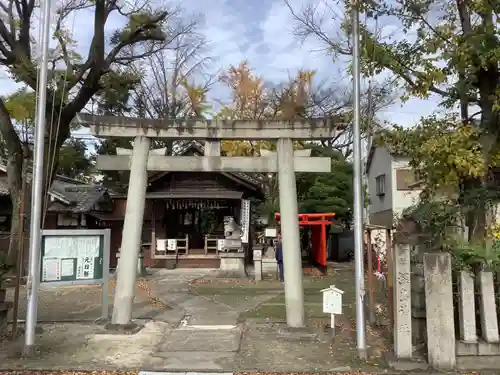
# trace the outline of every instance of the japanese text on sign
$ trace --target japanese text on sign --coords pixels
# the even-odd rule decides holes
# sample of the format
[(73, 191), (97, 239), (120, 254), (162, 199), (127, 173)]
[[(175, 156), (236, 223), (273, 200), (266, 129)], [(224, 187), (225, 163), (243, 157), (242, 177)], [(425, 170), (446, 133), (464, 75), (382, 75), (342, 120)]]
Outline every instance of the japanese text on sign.
[(78, 258), (77, 263), (77, 273), (76, 278), (79, 279), (93, 279), (94, 277), (94, 258), (90, 257), (86, 257), (82, 258)]
[(94, 258), (99, 257), (100, 245), (100, 236), (76, 236), (72, 237), (66, 236), (46, 236), (44, 239), (44, 257), (61, 258), (80, 258), (89, 257)]
[(45, 281), (57, 281), (61, 280), (61, 266), (59, 258), (49, 257), (43, 257), (42, 280)]

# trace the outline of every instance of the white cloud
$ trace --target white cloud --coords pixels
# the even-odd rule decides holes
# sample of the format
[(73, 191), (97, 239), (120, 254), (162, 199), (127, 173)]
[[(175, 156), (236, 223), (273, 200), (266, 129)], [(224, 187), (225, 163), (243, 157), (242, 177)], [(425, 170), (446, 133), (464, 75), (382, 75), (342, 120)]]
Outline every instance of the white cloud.
[[(313, 39), (309, 39), (302, 43), (293, 35), (294, 25), (292, 14), (286, 5), (283, 1), (275, 1), (268, 10), (260, 25), (261, 37), (261, 42), (267, 47), (268, 51), (264, 56), (259, 56), (256, 60), (260, 62), (258, 69), (272, 80), (281, 80), (296, 72), (301, 69), (314, 69), (318, 70), (319, 74), (334, 67), (331, 57), (326, 54), (324, 45)], [(291, 1), (292, 6), (296, 6), (299, 1)]]
[[(326, 78), (337, 82), (341, 80), (349, 85), (350, 78), (346, 73), (350, 58), (344, 57), (334, 62), (331, 57), (325, 53), (325, 45), (311, 37), (302, 44), (293, 34), (294, 23), (292, 15), (283, 0), (254, 0), (250, 2), (242, 0), (214, 0), (201, 2), (197, 0), (184, 0), (181, 5), (187, 14), (203, 15), (204, 21), (200, 31), (209, 39), (209, 52), (216, 60), (213, 69), (226, 68), (230, 65), (235, 65), (246, 59), (259, 75), (270, 81), (278, 82), (286, 79), (301, 69), (316, 69), (320, 78)], [(399, 103), (390, 109), (383, 112), (382, 116), (387, 120), (408, 125), (415, 123), (420, 117), (429, 113), (437, 108), (437, 100), (422, 101), (414, 99), (403, 105)], [(93, 34), (93, 14), (88, 10), (83, 10), (70, 16), (67, 25), (68, 29), (74, 33), (78, 46), (78, 52), (86, 58)], [(332, 11), (325, 9), (327, 3), (329, 7), (333, 2), (324, 0), (290, 0), (292, 7), (297, 10), (311, 2), (316, 5), (319, 13)], [(0, 94), (5, 94), (13, 91), (20, 86), (6, 77), (5, 70), (0, 69)], [(125, 21), (124, 17), (114, 14), (108, 21), (105, 35), (109, 38), (115, 30), (123, 26)], [(338, 33), (339, 19), (333, 20), (329, 17), (324, 17), (324, 25), (330, 34)], [(384, 28), (384, 35), (398, 35), (398, 29), (388, 24)], [(210, 96), (224, 99), (224, 93), (219, 85)], [(343, 16), (343, 9), (338, 6), (335, 10), (339, 18)], [(51, 44), (55, 48), (55, 40)]]
[[(347, 73), (347, 69), (352, 60), (348, 55), (339, 58), (334, 62), (331, 56), (318, 52), (326, 47), (316, 39), (309, 37), (302, 45), (292, 34), (295, 23), (291, 13), (283, 0), (276, 0), (269, 8), (265, 17), (261, 22), (262, 38), (261, 42), (266, 44), (271, 52), (264, 59), (260, 55), (257, 61), (266, 61), (265, 67), (260, 65), (256, 69), (268, 72), (271, 77), (280, 77), (288, 71), (294, 72), (302, 68), (317, 69), (320, 76), (338, 82), (340, 77), (345, 84), (350, 84), (351, 78)], [(412, 99), (404, 103), (398, 102), (380, 113), (380, 117), (387, 121), (405, 126), (411, 126), (417, 123), (422, 116), (426, 116), (438, 110), (439, 98), (432, 96), (427, 100)], [(318, 19), (328, 35), (340, 35), (338, 26), (343, 16), (343, 9), (339, 6), (332, 5), (331, 1), (327, 4), (325, 0), (289, 0), (290, 5), (298, 14), (305, 6), (312, 4), (315, 8)], [(388, 23), (383, 25), (383, 37), (397, 39), (402, 38), (415, 37), (416, 30), (412, 29), (407, 34), (403, 34), (401, 27)], [(367, 83), (367, 79), (362, 79), (362, 83)], [(331, 14), (335, 14), (335, 19), (332, 19)], [(361, 19), (362, 23), (367, 21)]]

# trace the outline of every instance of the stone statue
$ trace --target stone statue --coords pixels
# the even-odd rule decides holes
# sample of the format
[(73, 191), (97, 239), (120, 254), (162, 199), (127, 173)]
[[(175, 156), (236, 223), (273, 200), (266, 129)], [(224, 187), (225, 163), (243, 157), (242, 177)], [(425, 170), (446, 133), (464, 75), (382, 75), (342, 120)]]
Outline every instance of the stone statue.
[(240, 239), (243, 233), (242, 232), (241, 228), (236, 222), (234, 218), (230, 216), (226, 216), (224, 219), (224, 235), (226, 239)]
[(224, 243), (224, 247), (223, 252), (243, 252), (242, 245), (242, 239), (241, 241), (242, 232), (241, 227), (236, 223), (235, 219), (231, 216), (226, 216), (224, 219), (224, 236), (225, 238)]

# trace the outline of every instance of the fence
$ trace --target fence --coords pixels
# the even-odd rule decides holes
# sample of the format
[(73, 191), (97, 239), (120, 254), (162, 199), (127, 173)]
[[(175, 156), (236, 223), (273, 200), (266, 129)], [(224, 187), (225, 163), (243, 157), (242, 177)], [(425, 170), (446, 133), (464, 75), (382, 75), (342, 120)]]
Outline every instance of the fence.
[(393, 336), (394, 340), (394, 353), (397, 359), (404, 360), (414, 359), (414, 348), (425, 347), (428, 362), (431, 367), (445, 370), (458, 368), (495, 368), (500, 362), (500, 341), (498, 320), (499, 314), (497, 299), (498, 286), (493, 272), (481, 270), (475, 274), (465, 271), (454, 271), (452, 267), (451, 255), (447, 253), (425, 253), (407, 244), (398, 244), (393, 248), (394, 312)]

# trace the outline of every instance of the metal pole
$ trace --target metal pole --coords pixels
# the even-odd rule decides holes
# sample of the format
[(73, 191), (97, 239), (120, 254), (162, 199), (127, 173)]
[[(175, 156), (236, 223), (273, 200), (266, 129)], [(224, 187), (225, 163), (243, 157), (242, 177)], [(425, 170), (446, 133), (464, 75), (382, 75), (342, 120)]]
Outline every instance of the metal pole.
[(354, 112), (353, 133), (354, 184), (354, 234), (355, 256), (356, 302), (356, 320), (357, 342), (358, 354), (361, 359), (366, 359), (365, 325), (364, 304), (364, 261), (363, 210), (364, 204), (363, 199), (362, 168), (361, 141), (360, 118), (360, 66), (359, 17), (359, 10), (357, 0), (353, 0), (352, 6), (353, 48), (353, 85), (354, 99), (353, 108)]
[(41, 225), (43, 194), (44, 176), (44, 149), (45, 127), (46, 104), (47, 94), (47, 78), (49, 47), (50, 15), (51, 5), (51, 0), (45, 0), (43, 4), (41, 43), (42, 47), (41, 51), (39, 71), (37, 109), (35, 127), (35, 147), (34, 164), (32, 182), (32, 207), (30, 219), (30, 237), (29, 260), (29, 268), (27, 282), (27, 291), (28, 295), (25, 334), (25, 343), (23, 352), (25, 356), (35, 356), (35, 342), (37, 315), (37, 300), (39, 277), (39, 263), (41, 239)]

